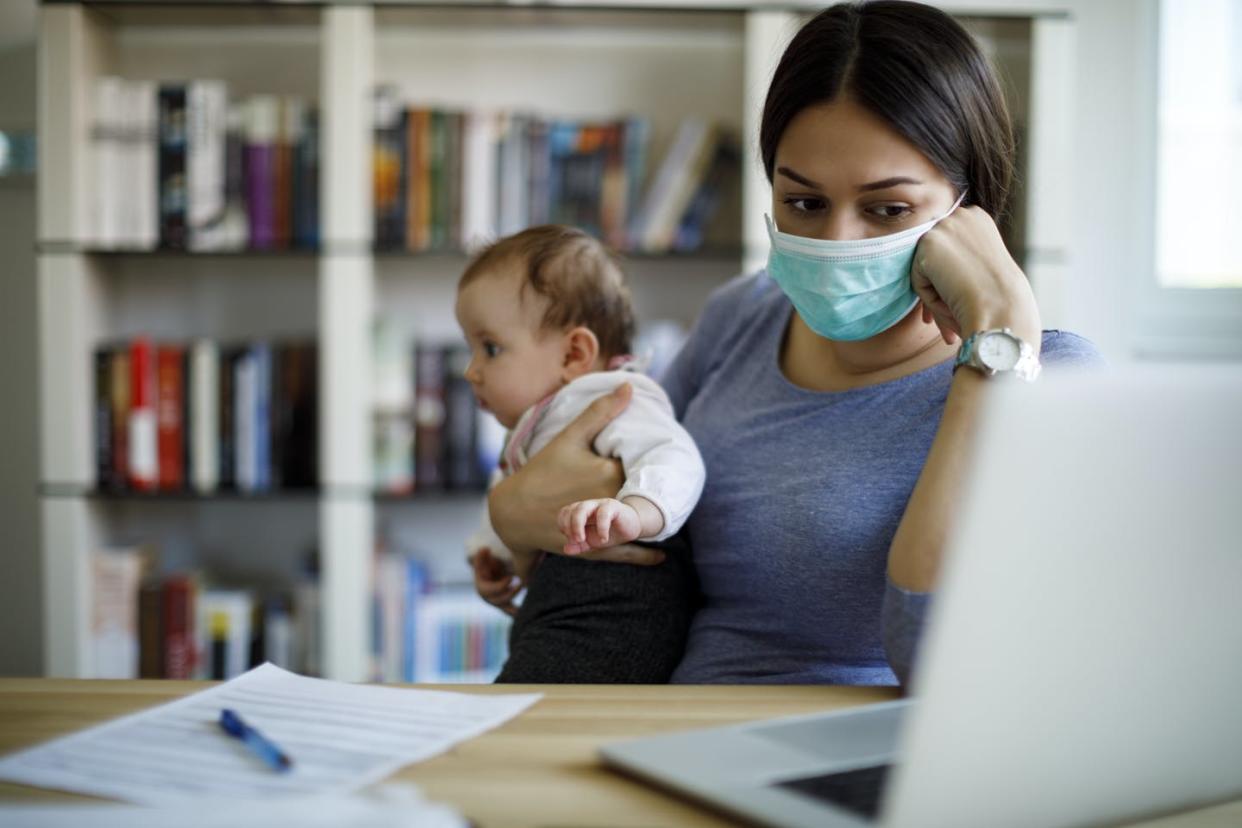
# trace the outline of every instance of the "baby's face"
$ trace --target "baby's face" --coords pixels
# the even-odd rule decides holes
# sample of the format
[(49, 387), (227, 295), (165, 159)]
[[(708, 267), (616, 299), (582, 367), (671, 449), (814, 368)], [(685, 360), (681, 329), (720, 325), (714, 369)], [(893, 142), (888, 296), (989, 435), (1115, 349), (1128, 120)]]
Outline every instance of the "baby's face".
[(501, 266), (477, 278), (457, 293), (456, 315), (471, 350), (471, 358), (466, 375), (482, 408), (492, 412), (505, 428), (513, 428), (524, 411), (561, 387), (564, 381), (565, 341), (558, 333), (540, 331), (540, 324), (544, 309), (544, 300), (528, 291), (522, 296), (520, 262)]

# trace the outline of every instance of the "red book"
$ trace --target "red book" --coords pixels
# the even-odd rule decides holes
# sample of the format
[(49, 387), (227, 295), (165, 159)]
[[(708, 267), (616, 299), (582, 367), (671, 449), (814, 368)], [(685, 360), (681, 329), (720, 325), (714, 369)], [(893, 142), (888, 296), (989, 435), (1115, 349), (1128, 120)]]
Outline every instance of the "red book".
[(169, 679), (193, 679), (196, 660), (195, 647), (195, 586), (193, 578), (187, 575), (173, 575), (164, 582), (162, 596), (164, 651), (164, 676)]
[(128, 473), (130, 485), (136, 490), (155, 490), (158, 477), (158, 465), (156, 437), (155, 382), (152, 358), (152, 349), (149, 340), (139, 337), (131, 343), (129, 363), (130, 371), (130, 390), (128, 425), (129, 429), (128, 449), (129, 453)]
[(182, 489), (185, 483), (184, 464), (184, 440), (182, 415), (185, 391), (184, 372), (184, 350), (181, 346), (165, 345), (157, 348), (157, 430), (159, 485), (161, 489)]

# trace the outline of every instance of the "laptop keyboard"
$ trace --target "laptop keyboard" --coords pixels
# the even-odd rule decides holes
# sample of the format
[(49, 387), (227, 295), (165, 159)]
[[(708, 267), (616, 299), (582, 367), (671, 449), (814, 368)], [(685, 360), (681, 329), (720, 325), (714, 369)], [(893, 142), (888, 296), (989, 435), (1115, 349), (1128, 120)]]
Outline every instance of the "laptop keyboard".
[(892, 764), (884, 764), (854, 770), (785, 781), (777, 784), (776, 787), (794, 791), (812, 798), (830, 803), (869, 819), (875, 819), (878, 815), (881, 798)]

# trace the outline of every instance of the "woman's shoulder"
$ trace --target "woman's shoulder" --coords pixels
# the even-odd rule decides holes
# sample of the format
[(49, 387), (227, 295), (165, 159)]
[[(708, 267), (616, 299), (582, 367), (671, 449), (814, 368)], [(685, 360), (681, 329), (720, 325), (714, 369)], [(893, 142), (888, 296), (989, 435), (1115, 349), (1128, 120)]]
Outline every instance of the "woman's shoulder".
[(738, 275), (714, 290), (709, 296), (700, 317), (699, 325), (709, 329), (734, 328), (762, 314), (776, 304), (787, 302), (779, 287), (767, 275), (765, 269), (755, 272)]
[(1099, 349), (1087, 338), (1073, 332), (1057, 329), (1043, 330), (1040, 359), (1042, 363), (1085, 368), (1104, 368), (1107, 363)]

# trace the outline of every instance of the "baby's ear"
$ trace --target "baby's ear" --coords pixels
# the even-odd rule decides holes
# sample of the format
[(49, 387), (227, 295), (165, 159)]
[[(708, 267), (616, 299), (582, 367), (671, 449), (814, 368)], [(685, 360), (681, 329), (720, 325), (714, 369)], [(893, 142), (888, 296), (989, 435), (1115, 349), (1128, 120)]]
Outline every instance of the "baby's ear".
[(565, 333), (562, 379), (567, 383), (596, 369), (596, 364), (599, 357), (599, 343), (597, 337), (589, 328), (578, 326)]

